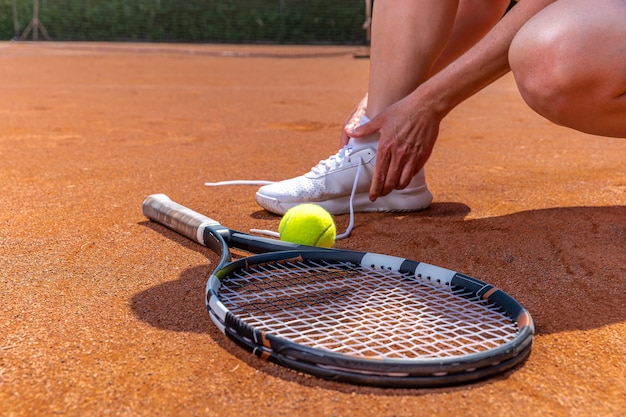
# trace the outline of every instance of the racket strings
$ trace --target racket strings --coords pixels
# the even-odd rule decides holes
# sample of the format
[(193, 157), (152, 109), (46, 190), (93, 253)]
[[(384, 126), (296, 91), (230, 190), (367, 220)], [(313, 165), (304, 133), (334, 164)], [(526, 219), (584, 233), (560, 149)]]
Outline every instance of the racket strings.
[[(335, 285), (326, 287), (321, 286), (317, 291), (310, 291), (311, 283), (306, 274), (311, 267), (293, 263), (287, 268), (282, 267), (282, 264), (271, 264), (257, 265), (254, 269), (233, 272), (233, 276), (240, 279), (230, 279), (228, 290), (233, 300), (237, 300), (239, 308), (249, 314), (253, 311), (264, 313), (282, 312), (286, 313), (289, 309), (304, 308), (328, 304), (329, 300), (338, 300), (348, 295), (351, 290), (348, 286), (339, 287)], [(348, 270), (343, 270), (319, 269), (316, 278), (316, 284), (327, 281), (332, 282), (341, 279), (352, 272)], [(266, 277), (266, 279), (249, 279), (252, 277)], [(298, 273), (294, 273), (297, 269)]]
[(496, 306), (471, 294), (465, 288), (442, 289), (395, 272), (366, 269), (348, 262), (332, 263), (320, 262), (286, 262), (250, 266), (245, 270), (240, 270), (223, 280), (219, 292), (219, 299), (233, 314), (255, 328), (306, 346), (366, 358), (437, 358), (471, 354), (495, 348), (515, 338), (518, 331), (517, 324)]

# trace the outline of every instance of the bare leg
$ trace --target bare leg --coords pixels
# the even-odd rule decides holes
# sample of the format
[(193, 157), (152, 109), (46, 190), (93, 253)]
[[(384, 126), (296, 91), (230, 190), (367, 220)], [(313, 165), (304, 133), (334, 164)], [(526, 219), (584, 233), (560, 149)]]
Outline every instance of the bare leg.
[[(370, 66), (369, 93), (345, 123), (346, 127), (358, 126), (362, 114), (366, 113), (370, 118), (375, 116), (383, 109), (406, 96), (427, 79), (448, 65), (479, 41), (500, 20), (509, 4), (509, 0), (448, 0), (437, 2), (430, 0), (376, 0), (375, 4)], [(343, 130), (339, 147), (344, 147), (349, 138)]]
[(431, 75), (446, 66), (468, 49), (487, 33), (501, 18), (508, 4), (508, 0), (447, 0), (443, 1), (397, 0), (375, 0), (373, 14), (370, 79), (368, 91), (369, 95), (367, 107), (368, 116), (373, 117), (388, 106), (403, 98), (415, 89)]
[(458, 1), (382, 0), (374, 1), (372, 33), (367, 113), (371, 118), (387, 106), (402, 98), (427, 78), (435, 62), (442, 52), (451, 33), (458, 6)]
[(626, 138), (626, 0), (607, 0), (596, 2), (581, 0), (561, 0), (548, 7), (531, 19), (518, 33), (514, 39), (509, 52), (509, 61), (521, 94), (531, 108), (555, 123), (593, 134)]
[(434, 66), (431, 76), (442, 69), (460, 56), (475, 44), (490, 31), (503, 16), (509, 4), (509, 0), (460, 0), (459, 6), (452, 33), (446, 47)]

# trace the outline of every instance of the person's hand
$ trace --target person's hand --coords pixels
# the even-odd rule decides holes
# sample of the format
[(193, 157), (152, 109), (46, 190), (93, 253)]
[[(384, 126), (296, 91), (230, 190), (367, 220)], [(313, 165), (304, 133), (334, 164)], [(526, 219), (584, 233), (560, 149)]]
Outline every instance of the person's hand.
[(376, 133), (380, 133), (375, 169), (369, 193), (370, 200), (375, 201), (378, 197), (386, 195), (395, 189), (402, 189), (408, 186), (411, 180), (424, 165), (430, 156), (439, 132), (440, 120), (436, 113), (425, 106), (417, 106), (412, 103), (413, 98), (409, 96), (387, 108), (366, 124), (352, 129), (346, 128), (346, 135), (355, 138), (363, 138)]

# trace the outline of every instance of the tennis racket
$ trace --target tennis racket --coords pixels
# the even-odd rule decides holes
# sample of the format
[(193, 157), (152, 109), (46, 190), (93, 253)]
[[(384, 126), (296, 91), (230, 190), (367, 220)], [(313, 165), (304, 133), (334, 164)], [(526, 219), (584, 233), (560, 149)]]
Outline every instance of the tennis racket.
[[(165, 194), (154, 194), (143, 202), (143, 213), (149, 218), (216, 252), (220, 258), (206, 285), (206, 303), (210, 319), (225, 335), (258, 357), (292, 369), (328, 379), (358, 384), (391, 387), (431, 387), (461, 384), (496, 375), (515, 367), (529, 355), (535, 329), (530, 314), (511, 296), (487, 283), (453, 271), (425, 263), (381, 254), (310, 247), (252, 235), (232, 230), (205, 216), (170, 200)], [(232, 261), (229, 245), (255, 254)]]

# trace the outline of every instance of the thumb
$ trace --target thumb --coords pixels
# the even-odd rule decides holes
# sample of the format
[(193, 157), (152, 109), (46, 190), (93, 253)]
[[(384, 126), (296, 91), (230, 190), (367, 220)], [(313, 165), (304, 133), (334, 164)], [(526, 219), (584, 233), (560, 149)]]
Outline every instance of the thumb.
[(345, 131), (349, 137), (356, 138), (364, 138), (368, 136), (378, 132), (380, 128), (378, 125), (376, 117), (366, 123), (358, 126), (353, 126), (347, 127)]

